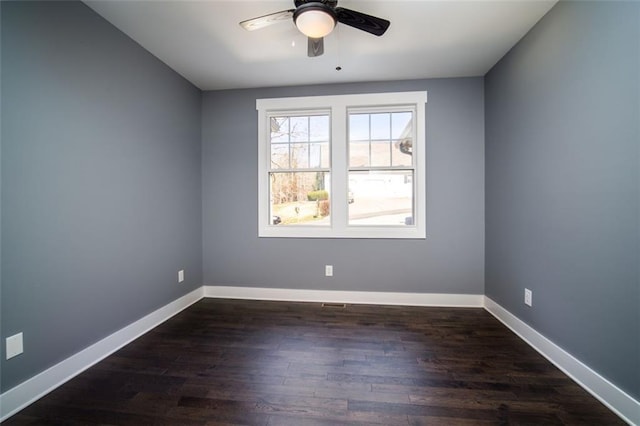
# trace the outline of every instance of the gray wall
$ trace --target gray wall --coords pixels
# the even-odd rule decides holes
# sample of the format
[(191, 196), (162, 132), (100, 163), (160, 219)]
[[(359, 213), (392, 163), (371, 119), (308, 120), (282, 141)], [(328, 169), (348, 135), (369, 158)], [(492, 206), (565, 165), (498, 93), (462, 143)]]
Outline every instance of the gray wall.
[[(2, 306), (2, 391), (9, 388), (190, 291), (202, 285), (201, 246), (201, 196), (200, 91), (190, 84), (80, 2), (2, 2)], [(25, 353), (5, 362), (4, 337), (23, 331)], [(186, 283), (177, 285), (177, 270), (186, 268)]]
[[(486, 294), (540, 332), (635, 397), (640, 397), (640, 332), (639, 235), (640, 57), (640, 2), (560, 2), (519, 44), (488, 73), (485, 80), (486, 138)], [(533, 289), (533, 308), (523, 305), (524, 287)]]
[[(4, 336), (2, 333), (2, 242), (2, 225), (1, 227), (2, 219), (2, 115), (1, 117), (3, 95), (2, 97), (2, 57), (1, 53), (2, 43), (2, 7), (0, 3), (0, 346), (3, 346), (1, 340)], [(2, 365), (0, 361), (0, 394), (2, 391), (1, 387), (2, 369)], [(0, 360), (4, 354), (0, 348)]]
[[(484, 264), (484, 118), (483, 78), (468, 78), (376, 83), (205, 92), (203, 98), (203, 263), (205, 284), (307, 289), (483, 294)], [(257, 125), (256, 98), (418, 90), (428, 90), (426, 119), (427, 153), (427, 240), (375, 240), (258, 238), (257, 221)], [(334, 264), (334, 278), (324, 278), (324, 264)]]

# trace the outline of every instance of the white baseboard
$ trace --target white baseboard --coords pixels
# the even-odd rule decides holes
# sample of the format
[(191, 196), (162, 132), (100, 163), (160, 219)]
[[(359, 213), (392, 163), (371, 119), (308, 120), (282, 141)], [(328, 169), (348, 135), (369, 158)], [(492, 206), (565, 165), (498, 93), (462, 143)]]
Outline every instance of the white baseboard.
[(491, 299), (485, 296), (485, 309), (546, 358), (626, 422), (632, 425), (640, 425), (640, 402), (636, 400), (576, 358), (538, 332)]
[(148, 331), (160, 324), (199, 300), (203, 297), (203, 288), (201, 287), (189, 293), (110, 335), (11, 389), (0, 395), (0, 421), (3, 421), (82, 372)]
[(476, 307), (480, 308), (484, 306), (484, 295), (424, 293), (408, 293), (386, 292), (318, 290), (266, 288), (222, 286), (204, 286), (204, 297), (213, 298), (247, 299), (258, 300), (288, 301), (305, 302), (321, 302), (363, 304), (418, 306), (463, 307)]
[(155, 311), (0, 395), (0, 421), (3, 421), (140, 336), (204, 297), (220, 298), (288, 301), (420, 306), (465, 307), (483, 307), (530, 345), (629, 424), (640, 425), (640, 403), (593, 370), (552, 342), (488, 297), (482, 295), (378, 292), (284, 289), (220, 286), (203, 286)]

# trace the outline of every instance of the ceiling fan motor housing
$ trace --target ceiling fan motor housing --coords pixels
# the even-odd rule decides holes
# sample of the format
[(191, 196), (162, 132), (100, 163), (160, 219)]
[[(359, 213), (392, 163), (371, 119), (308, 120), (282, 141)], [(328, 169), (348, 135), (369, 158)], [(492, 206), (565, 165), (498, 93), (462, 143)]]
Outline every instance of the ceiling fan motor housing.
[[(322, 38), (333, 30), (338, 20), (337, 15), (333, 7), (327, 3), (318, 1), (304, 2), (298, 5), (299, 1), (297, 0), (295, 5), (297, 6), (293, 14), (293, 20), (298, 29), (306, 35), (312, 38)], [(327, 16), (331, 20), (327, 22)], [(334, 1), (333, 4), (338, 3)]]
[(304, 4), (315, 3), (319, 3), (324, 4), (332, 8), (336, 8), (338, 1), (336, 0), (294, 0), (294, 4), (296, 8)]

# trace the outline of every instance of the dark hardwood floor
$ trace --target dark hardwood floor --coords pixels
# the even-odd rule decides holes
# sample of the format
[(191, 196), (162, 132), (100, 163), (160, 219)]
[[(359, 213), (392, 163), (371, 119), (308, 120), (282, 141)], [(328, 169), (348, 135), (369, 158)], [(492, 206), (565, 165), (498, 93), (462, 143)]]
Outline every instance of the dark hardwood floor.
[(6, 421), (5, 425), (153, 425), (210, 425), (233, 424), (264, 425), (335, 425), (342, 424), (429, 425), (551, 425), (560, 424), (613, 425), (625, 423), (482, 309), (432, 308), (349, 305), (343, 309), (318, 304), (204, 299), (140, 338)]

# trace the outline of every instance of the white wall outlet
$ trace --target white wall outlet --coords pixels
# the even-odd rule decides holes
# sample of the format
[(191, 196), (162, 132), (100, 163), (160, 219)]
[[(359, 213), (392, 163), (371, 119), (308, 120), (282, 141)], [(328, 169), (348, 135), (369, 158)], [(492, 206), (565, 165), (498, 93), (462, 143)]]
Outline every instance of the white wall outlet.
[(6, 358), (7, 360), (16, 356), (23, 353), (23, 334), (22, 332), (6, 338)]
[(178, 273), (178, 283), (182, 283), (183, 282), (185, 278), (184, 277), (184, 270), (179, 270)]
[(333, 266), (331, 265), (325, 265), (325, 276), (329, 277), (333, 276)]
[(524, 296), (524, 303), (529, 306), (532, 306), (532, 291), (526, 288), (525, 287)]

